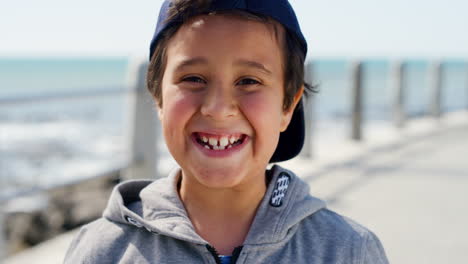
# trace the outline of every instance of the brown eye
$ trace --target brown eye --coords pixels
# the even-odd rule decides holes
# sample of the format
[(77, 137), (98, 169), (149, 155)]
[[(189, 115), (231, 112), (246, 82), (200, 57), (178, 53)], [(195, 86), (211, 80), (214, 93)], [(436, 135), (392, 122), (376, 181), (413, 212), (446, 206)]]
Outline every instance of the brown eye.
[(260, 84), (260, 82), (254, 79), (250, 78), (245, 78), (241, 80), (236, 84), (241, 85), (253, 85)]
[(184, 77), (182, 81), (186, 82), (195, 83), (207, 83), (203, 79), (197, 76), (186, 76), (188, 77)]

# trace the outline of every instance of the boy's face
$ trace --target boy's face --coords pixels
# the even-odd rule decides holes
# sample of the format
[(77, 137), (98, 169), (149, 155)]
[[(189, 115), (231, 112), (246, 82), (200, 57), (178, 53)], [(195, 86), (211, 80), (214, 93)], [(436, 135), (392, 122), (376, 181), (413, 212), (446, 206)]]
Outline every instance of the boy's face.
[[(159, 111), (166, 143), (171, 153), (182, 169), (185, 181), (211, 188), (225, 188), (239, 186), (248, 186), (255, 181), (264, 181), (264, 171), (277, 145), (280, 132), (285, 130), (290, 121), (295, 104), (288, 112), (283, 110), (284, 83), (283, 56), (280, 39), (276, 37), (272, 26), (229, 16), (213, 15), (197, 17), (184, 24), (168, 43), (167, 50), (167, 63), (162, 80), (162, 106)], [(299, 94), (294, 103), (299, 100)]]

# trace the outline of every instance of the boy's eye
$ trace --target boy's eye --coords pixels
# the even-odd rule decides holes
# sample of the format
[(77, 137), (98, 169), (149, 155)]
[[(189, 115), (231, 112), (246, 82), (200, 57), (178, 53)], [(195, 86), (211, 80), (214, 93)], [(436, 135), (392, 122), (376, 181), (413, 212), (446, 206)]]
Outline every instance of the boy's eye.
[(182, 79), (182, 81), (186, 82), (197, 83), (206, 83), (205, 80), (197, 76), (187, 76)]
[(250, 78), (245, 78), (243, 79), (242, 79), (236, 84), (241, 85), (255, 85), (260, 83), (260, 82), (254, 79)]

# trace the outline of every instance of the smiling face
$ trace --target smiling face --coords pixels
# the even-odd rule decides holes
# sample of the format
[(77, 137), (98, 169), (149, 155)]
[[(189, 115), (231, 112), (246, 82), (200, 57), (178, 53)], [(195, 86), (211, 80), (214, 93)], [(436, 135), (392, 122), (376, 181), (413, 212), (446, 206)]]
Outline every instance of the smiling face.
[[(167, 44), (167, 61), (162, 82), (162, 103), (159, 113), (167, 146), (172, 155), (181, 167), (184, 180), (210, 188), (232, 188), (238, 186), (248, 186), (254, 183), (264, 182), (265, 169), (277, 145), (280, 132), (285, 130), (290, 120), (295, 104), (289, 110), (283, 110), (284, 81), (283, 56), (281, 46), (282, 40), (277, 38), (271, 25), (224, 15), (197, 16), (183, 25)], [(300, 99), (300, 93), (295, 97), (295, 103)]]

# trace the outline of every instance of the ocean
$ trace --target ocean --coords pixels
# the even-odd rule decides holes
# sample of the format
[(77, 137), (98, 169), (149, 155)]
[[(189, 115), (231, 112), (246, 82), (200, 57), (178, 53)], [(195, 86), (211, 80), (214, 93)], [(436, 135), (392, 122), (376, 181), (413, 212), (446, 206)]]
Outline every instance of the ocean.
[[(124, 58), (0, 58), (0, 190), (24, 188), (35, 186), (47, 186), (64, 183), (93, 175), (111, 168), (120, 166), (126, 162), (126, 124), (129, 60)], [(319, 59), (313, 61), (313, 84), (318, 86), (319, 93), (314, 95), (318, 135), (330, 137), (330, 130), (336, 139), (347, 140), (351, 104), (350, 67), (352, 62), (344, 59)], [(392, 93), (389, 76), (391, 65), (390, 60), (364, 60), (364, 97), (365, 123), (380, 123), (391, 126), (393, 93)], [(464, 61), (449, 60), (444, 62), (442, 107), (444, 111), (455, 111), (468, 107), (468, 69)], [(427, 113), (430, 97), (428, 78), (429, 60), (408, 60), (407, 68), (408, 72), (406, 96), (406, 110), (409, 116), (414, 118)], [(25, 97), (44, 97), (56, 95), (65, 95), (78, 92), (96, 95), (56, 100), (40, 100), (24, 101)]]

